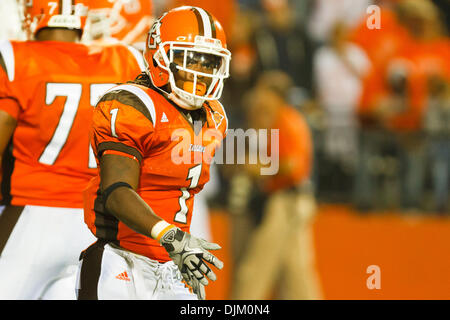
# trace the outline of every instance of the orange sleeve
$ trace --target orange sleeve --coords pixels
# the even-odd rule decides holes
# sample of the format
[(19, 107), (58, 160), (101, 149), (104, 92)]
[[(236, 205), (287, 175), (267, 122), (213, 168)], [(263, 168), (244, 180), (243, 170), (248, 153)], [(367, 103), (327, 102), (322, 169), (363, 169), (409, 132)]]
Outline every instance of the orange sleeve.
[(118, 101), (114, 99), (99, 102), (95, 110), (93, 116), (93, 124), (91, 132), (91, 138), (93, 147), (98, 160), (104, 150), (113, 150), (128, 154), (136, 158), (140, 162), (144, 156), (149, 151), (153, 130), (153, 126), (152, 121), (143, 114), (135, 107)]
[(17, 119), (20, 111), (20, 104), (14, 96), (10, 89), (10, 82), (6, 73), (4, 69), (0, 67), (0, 109), (6, 112), (16, 119)]
[(6, 112), (10, 115), (15, 119), (17, 120), (18, 117), (20, 112), (20, 106), (16, 99), (15, 99), (11, 97), (0, 97), (0, 110), (2, 110)]

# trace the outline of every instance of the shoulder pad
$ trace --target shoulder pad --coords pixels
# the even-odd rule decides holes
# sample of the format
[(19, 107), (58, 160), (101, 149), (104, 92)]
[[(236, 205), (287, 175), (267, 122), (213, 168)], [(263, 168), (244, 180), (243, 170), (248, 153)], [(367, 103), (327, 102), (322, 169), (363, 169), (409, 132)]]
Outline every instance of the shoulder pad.
[(128, 105), (134, 108), (143, 114), (147, 118), (155, 125), (156, 114), (154, 105), (153, 101), (149, 95), (142, 89), (137, 86), (130, 84), (123, 84), (114, 87), (105, 93), (105, 95), (98, 101), (101, 102), (115, 100), (123, 104)]

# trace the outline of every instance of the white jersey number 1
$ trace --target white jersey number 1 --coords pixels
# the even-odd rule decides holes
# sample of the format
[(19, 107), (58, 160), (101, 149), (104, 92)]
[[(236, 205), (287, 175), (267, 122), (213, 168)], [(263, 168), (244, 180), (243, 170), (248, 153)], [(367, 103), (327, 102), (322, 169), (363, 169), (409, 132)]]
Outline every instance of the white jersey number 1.
[(181, 223), (187, 223), (187, 219), (188, 209), (186, 202), (190, 197), (190, 194), (188, 190), (197, 187), (201, 173), (202, 169), (202, 163), (196, 166), (189, 169), (187, 180), (190, 180), (190, 184), (188, 188), (181, 188), (182, 195), (179, 197), (179, 201), (180, 209), (175, 215), (174, 221)]

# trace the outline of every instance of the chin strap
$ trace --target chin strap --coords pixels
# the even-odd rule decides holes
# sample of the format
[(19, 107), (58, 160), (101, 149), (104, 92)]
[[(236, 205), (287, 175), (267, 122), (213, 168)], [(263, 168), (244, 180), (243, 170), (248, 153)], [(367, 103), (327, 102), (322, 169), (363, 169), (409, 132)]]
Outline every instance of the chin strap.
[(171, 70), (174, 75), (178, 73), (178, 68), (177, 68), (175, 63), (171, 62), (169, 65), (169, 69)]
[(188, 110), (196, 110), (201, 108), (202, 106), (203, 105), (197, 106), (199, 107), (189, 105), (174, 93), (170, 93), (168, 96), (169, 100), (170, 99), (182, 108)]

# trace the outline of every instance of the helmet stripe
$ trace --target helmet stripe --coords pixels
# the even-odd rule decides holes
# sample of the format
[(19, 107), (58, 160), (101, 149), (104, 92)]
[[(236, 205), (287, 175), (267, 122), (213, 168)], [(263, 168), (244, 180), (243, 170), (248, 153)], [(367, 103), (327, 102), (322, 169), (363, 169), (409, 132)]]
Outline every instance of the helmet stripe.
[(194, 7), (192, 7), (191, 10), (195, 15), (197, 19), (198, 25), (199, 35), (203, 36), (204, 35), (204, 31), (203, 20), (201, 17), (200, 12)]
[(210, 21), (207, 13), (204, 9), (198, 8), (197, 9), (200, 13), (203, 22), (204, 30), (204, 36), (207, 37), (212, 37), (212, 30)]
[(212, 33), (212, 38), (216, 38), (216, 27), (213, 19), (210, 13), (208, 11), (207, 13), (211, 27)]
[(196, 15), (199, 25), (199, 27), (200, 35), (211, 38), (213, 35), (212, 31), (213, 29), (213, 24), (210, 22), (213, 20), (210, 20), (209, 15), (204, 9), (196, 7), (192, 7), (192, 9)]

